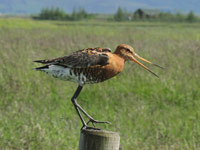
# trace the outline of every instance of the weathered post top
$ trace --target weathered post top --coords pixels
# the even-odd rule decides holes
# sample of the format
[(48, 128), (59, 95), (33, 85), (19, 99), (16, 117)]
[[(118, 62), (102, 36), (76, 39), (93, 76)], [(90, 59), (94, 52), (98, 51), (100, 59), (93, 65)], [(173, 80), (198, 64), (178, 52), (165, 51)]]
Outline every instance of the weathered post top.
[(79, 150), (119, 150), (120, 141), (120, 137), (118, 133), (116, 132), (106, 131), (102, 130), (86, 129), (82, 129), (81, 132), (79, 144)]

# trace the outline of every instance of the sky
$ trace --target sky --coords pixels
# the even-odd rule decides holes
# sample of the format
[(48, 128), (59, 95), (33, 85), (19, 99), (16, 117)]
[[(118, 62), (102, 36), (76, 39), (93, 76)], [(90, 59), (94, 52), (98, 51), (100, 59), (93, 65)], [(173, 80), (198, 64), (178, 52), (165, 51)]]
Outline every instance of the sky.
[(74, 8), (78, 9), (80, 8), (84, 8), (87, 12), (94, 13), (115, 13), (118, 7), (120, 7), (127, 10), (128, 11), (133, 12), (137, 9), (139, 8), (148, 9), (155, 9), (164, 11), (177, 12), (187, 13), (192, 10), (194, 12), (200, 14), (200, 0), (0, 0), (0, 13), (24, 14), (30, 14), (39, 13), (42, 8), (46, 8), (57, 7), (61, 8), (66, 12), (71, 13)]

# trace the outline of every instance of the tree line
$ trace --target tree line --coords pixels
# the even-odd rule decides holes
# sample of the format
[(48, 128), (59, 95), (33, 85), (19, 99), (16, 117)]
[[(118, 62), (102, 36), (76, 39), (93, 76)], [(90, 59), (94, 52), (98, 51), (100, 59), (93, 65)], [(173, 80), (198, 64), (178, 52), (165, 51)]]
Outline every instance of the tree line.
[(167, 21), (182, 22), (186, 21), (189, 22), (193, 22), (200, 21), (200, 19), (191, 11), (187, 14), (176, 13), (164, 12), (160, 12), (156, 10), (149, 10), (137, 9), (134, 13), (130, 13), (125, 10), (124, 10), (119, 7), (117, 11), (114, 15), (114, 20), (117, 21), (138, 21), (136, 20), (145, 21)]
[[(183, 22), (187, 21), (188, 22), (195, 22), (200, 21), (199, 17), (198, 17), (191, 11), (187, 14), (175, 13), (165, 12), (161, 12), (154, 10), (149, 10), (137, 9), (135, 12), (131, 13), (119, 7), (113, 17), (108, 20), (119, 21), (166, 21)], [(91, 18), (95, 19), (97, 15), (98, 14), (92, 14), (88, 13), (82, 8), (81, 8), (78, 10), (74, 9), (72, 13), (71, 14), (65, 13), (62, 9), (58, 8), (45, 8), (41, 10), (41, 12), (37, 15), (32, 17), (35, 19), (46, 20), (65, 20), (74, 21), (86, 19), (91, 19)]]
[(40, 13), (37, 15), (33, 16), (34, 19), (45, 20), (64, 20), (75, 21), (84, 19), (88, 19), (93, 18), (94, 15), (92, 14), (87, 13), (84, 9), (80, 8), (79, 10), (74, 9), (72, 13), (70, 14), (65, 13), (62, 9), (58, 8), (46, 8), (42, 9)]

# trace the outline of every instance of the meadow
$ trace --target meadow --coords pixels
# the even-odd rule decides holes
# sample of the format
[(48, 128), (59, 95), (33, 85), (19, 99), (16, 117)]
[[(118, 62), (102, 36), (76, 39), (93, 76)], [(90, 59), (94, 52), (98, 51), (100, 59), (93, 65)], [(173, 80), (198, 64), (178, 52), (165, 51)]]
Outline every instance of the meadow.
[(34, 60), (59, 57), (70, 53), (77, 50), (89, 47), (108, 47), (114, 50), (120, 44), (124, 43), (129, 44), (134, 47), (135, 51), (141, 56), (164, 67), (164, 70), (148, 65), (146, 65), (159, 75), (159, 79), (143, 69), (133, 62), (127, 62), (124, 71), (116, 77), (102, 83), (84, 86), (84, 87), (78, 99), (79, 104), (92, 116), (96, 119), (103, 121), (109, 121), (113, 124), (107, 125), (97, 125), (106, 130), (116, 131), (120, 133), (121, 139), (121, 145), (124, 150), (196, 150), (200, 149), (200, 37), (200, 24), (194, 23), (175, 23), (123, 22), (125, 23), (85, 21), (73, 22), (45, 21), (34, 21), (30, 19), (10, 18), (0, 18), (0, 150), (63, 150), (77, 150), (78, 146), (81, 123), (70, 100), (78, 84), (58, 80), (48, 76), (44, 73), (36, 71), (32, 69), (41, 65), (33, 63)]

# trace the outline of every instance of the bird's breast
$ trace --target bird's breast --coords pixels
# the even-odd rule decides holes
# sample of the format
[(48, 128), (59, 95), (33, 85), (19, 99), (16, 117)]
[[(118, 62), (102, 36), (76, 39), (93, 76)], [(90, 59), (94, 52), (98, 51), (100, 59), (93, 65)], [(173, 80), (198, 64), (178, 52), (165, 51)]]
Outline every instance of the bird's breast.
[(88, 80), (89, 83), (90, 81), (97, 82), (102, 82), (111, 78), (115, 76), (121, 72), (123, 70), (124, 66), (124, 59), (120, 58), (121, 57), (111, 55), (109, 58), (108, 63), (107, 65), (101, 66), (93, 66), (89, 67), (86, 71), (83, 72), (87, 72), (86, 75), (86, 76)]
[(112, 55), (112, 57), (110, 57), (108, 65), (104, 66), (103, 67), (105, 71), (106, 77), (108, 79), (113, 77), (120, 73), (123, 69), (124, 67), (124, 61), (125, 63), (124, 59), (121, 58), (116, 55)]

